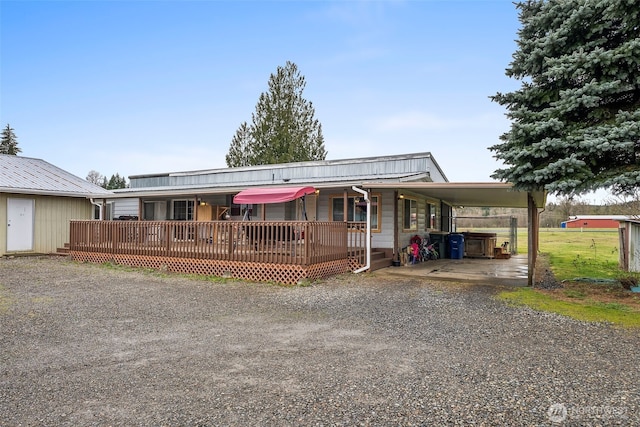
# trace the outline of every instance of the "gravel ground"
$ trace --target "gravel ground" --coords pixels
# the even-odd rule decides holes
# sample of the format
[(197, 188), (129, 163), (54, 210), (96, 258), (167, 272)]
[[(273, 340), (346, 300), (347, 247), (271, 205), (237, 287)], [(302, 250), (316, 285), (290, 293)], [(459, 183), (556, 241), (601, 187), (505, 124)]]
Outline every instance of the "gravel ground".
[(218, 283), (73, 262), (61, 257), (0, 259), (0, 426), (298, 426), (581, 425), (640, 425), (639, 332), (583, 322), (503, 304), (492, 297), (500, 288), (488, 286), (428, 283), (415, 278), (391, 278), (376, 274), (341, 276), (300, 288), (230, 281)]

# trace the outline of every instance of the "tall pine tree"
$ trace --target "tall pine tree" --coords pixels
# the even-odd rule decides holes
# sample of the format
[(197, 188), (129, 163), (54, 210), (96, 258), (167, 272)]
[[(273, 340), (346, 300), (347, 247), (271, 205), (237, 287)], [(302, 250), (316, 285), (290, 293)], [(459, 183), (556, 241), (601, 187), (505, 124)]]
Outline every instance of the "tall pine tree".
[(226, 164), (231, 167), (250, 166), (252, 159), (251, 130), (245, 121), (240, 126), (233, 138), (231, 144), (228, 154), (226, 156)]
[(105, 188), (111, 190), (116, 189), (127, 188), (127, 185), (126, 178), (122, 177), (117, 173), (114, 175), (112, 175), (107, 184)]
[(267, 92), (260, 95), (250, 126), (244, 122), (234, 135), (226, 160), (229, 167), (253, 165), (284, 163), (326, 159), (321, 123), (314, 117), (315, 110), (311, 102), (304, 99), (303, 94), (306, 83), (295, 64), (288, 61), (284, 67), (278, 67), (276, 73), (270, 76)]
[(2, 135), (0, 141), (0, 154), (16, 155), (22, 151), (18, 146), (17, 136), (15, 135), (14, 130), (8, 123), (2, 131)]
[(510, 93), (499, 93), (491, 98), (508, 109), (507, 115), (512, 121), (511, 130), (501, 137), (502, 143), (489, 148), (507, 167), (495, 171), (493, 178), (512, 182), (519, 190), (546, 190), (559, 195), (579, 194), (600, 188), (607, 188), (616, 193), (631, 192), (640, 185), (640, 3), (636, 0), (531, 0), (518, 3), (520, 27), (517, 41), (518, 47), (506, 75), (522, 81), (520, 89)]

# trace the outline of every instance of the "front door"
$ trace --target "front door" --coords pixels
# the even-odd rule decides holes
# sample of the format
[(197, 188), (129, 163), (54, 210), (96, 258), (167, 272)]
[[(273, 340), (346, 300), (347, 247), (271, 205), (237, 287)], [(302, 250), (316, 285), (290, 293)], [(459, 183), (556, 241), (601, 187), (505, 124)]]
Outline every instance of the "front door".
[(34, 212), (34, 207), (35, 201), (32, 199), (7, 198), (7, 252), (20, 251), (33, 251)]

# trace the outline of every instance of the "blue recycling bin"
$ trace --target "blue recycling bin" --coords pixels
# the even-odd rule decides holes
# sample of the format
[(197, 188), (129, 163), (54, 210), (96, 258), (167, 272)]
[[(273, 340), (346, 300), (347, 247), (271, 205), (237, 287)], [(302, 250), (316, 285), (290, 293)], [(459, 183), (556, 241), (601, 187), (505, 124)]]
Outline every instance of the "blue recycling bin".
[(451, 259), (463, 259), (464, 255), (464, 236), (461, 234), (449, 234), (449, 253)]

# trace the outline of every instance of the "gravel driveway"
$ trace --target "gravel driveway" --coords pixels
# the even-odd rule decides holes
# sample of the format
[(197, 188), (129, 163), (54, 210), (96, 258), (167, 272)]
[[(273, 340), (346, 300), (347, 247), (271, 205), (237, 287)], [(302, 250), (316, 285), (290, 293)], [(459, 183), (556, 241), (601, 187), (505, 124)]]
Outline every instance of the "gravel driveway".
[(497, 287), (431, 283), (415, 278), (389, 278), (382, 275), (344, 275), (305, 287), (290, 287), (230, 281), (219, 283), (72, 262), (62, 257), (0, 259), (0, 426), (276, 426), (550, 425), (640, 425), (639, 366), (640, 333), (507, 306), (493, 298)]

